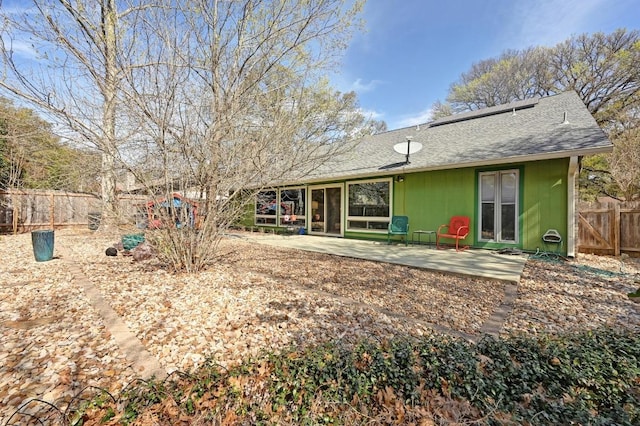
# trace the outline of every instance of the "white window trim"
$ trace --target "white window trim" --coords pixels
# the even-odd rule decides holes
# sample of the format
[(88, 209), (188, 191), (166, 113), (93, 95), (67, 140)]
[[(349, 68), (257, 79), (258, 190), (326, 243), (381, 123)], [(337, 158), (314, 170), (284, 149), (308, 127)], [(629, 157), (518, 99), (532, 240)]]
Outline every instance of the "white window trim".
[[(307, 204), (308, 230), (309, 235), (334, 236), (338, 236), (343, 237), (345, 232), (345, 216), (344, 212), (347, 207), (345, 183), (335, 183), (333, 184), (324, 184), (307, 186), (307, 196), (309, 200)], [(340, 188), (340, 208), (341, 212), (340, 217), (340, 226), (341, 232), (338, 234), (327, 232), (311, 231), (312, 217), (312, 194), (313, 190), (325, 190), (334, 188)]]
[[(487, 171), (478, 173), (478, 218), (477, 237), (479, 242), (495, 243), (500, 244), (519, 244), (519, 236), (520, 232), (519, 227), (520, 197), (520, 169), (503, 169), (501, 170)], [(515, 192), (515, 197), (514, 240), (503, 240), (501, 237), (502, 226), (500, 214), (501, 199), (501, 175), (515, 172), (516, 179)], [(490, 239), (482, 238), (482, 175), (492, 175), (500, 177), (496, 182), (494, 197), (494, 239)]]
[[(362, 233), (383, 234), (387, 234), (387, 228), (383, 229), (349, 228), (349, 224), (351, 221), (364, 222), (390, 222), (393, 215), (393, 178), (385, 178), (381, 179), (375, 179), (352, 181), (345, 182), (346, 188), (345, 201), (346, 215), (345, 231)], [(378, 217), (348, 216), (349, 209), (350, 191), (350, 185), (354, 184), (373, 183), (378, 183), (381, 182), (388, 182), (389, 186), (389, 217)]]
[[(276, 203), (279, 199), (279, 192), (277, 188), (266, 188), (268, 189), (263, 189), (258, 192), (255, 196), (254, 217), (254, 226), (273, 227), (278, 227), (278, 222), (279, 210), (280, 209), (276, 208), (276, 215), (261, 215), (256, 212), (257, 208), (258, 200), (258, 195), (262, 192), (276, 192)], [(258, 223), (258, 218), (271, 219), (275, 219), (275, 223), (271, 224), (272, 223)]]
[[(279, 207), (282, 202), (281, 195), (282, 191), (290, 190), (294, 190), (301, 189), (305, 191), (305, 214), (300, 218), (304, 220), (304, 225), (301, 227), (306, 227), (307, 220), (307, 216), (306, 212), (308, 209), (308, 198), (309, 194), (308, 187), (303, 185), (298, 185), (300, 186), (295, 186), (278, 188), (277, 192), (277, 196)], [(277, 219), (276, 226), (286, 228), (292, 225), (282, 224), (282, 216), (280, 213), (280, 208), (278, 208), (276, 213)]]

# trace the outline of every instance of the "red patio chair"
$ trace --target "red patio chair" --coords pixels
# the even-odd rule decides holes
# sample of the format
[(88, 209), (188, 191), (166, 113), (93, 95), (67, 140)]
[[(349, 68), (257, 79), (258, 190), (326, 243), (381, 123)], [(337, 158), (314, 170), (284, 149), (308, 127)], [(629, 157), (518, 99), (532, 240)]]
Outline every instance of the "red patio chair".
[(440, 238), (454, 239), (456, 244), (456, 251), (464, 250), (470, 247), (467, 245), (460, 248), (459, 241), (464, 239), (468, 236), (470, 228), (470, 218), (466, 216), (453, 216), (450, 220), (449, 224), (440, 225), (436, 233), (436, 249), (440, 248)]

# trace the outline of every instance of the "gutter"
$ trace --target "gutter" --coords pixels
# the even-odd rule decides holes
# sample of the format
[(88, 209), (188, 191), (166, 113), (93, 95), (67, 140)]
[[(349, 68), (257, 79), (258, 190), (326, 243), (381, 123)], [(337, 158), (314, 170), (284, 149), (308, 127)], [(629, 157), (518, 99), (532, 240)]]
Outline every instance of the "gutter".
[(567, 203), (568, 207), (567, 216), (567, 256), (570, 257), (575, 258), (577, 245), (576, 231), (577, 227), (576, 206), (576, 191), (579, 160), (578, 156), (571, 156), (568, 169), (567, 186)]
[(578, 150), (530, 155), (526, 155), (462, 163), (451, 163), (442, 165), (427, 167), (400, 167), (393, 169), (389, 169), (363, 172), (359, 173), (354, 169), (352, 175), (347, 172), (329, 176), (320, 176), (316, 178), (288, 181), (284, 181), (273, 186), (304, 185), (329, 182), (370, 178), (385, 177), (393, 175), (402, 174), (455, 169), (492, 166), (496, 165), (511, 164), (554, 159), (579, 157), (602, 153), (610, 153), (613, 149), (613, 145), (610, 146)]

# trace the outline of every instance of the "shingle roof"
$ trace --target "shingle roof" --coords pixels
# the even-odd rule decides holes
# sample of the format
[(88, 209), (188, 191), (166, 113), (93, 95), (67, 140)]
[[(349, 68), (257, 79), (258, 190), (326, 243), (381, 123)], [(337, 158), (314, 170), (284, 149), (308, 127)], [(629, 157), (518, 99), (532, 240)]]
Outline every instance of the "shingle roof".
[[(384, 175), (417, 171), (467, 167), (566, 157), (611, 151), (613, 146), (575, 92), (566, 92), (554, 96), (523, 101), (452, 116), (422, 125), (399, 129), (363, 138), (352, 151), (336, 157), (318, 169), (304, 180), (309, 182), (323, 180)], [(405, 155), (394, 151), (394, 145), (406, 141), (409, 135), (413, 142), (420, 142), (424, 148), (410, 156), (410, 164), (405, 164)]]

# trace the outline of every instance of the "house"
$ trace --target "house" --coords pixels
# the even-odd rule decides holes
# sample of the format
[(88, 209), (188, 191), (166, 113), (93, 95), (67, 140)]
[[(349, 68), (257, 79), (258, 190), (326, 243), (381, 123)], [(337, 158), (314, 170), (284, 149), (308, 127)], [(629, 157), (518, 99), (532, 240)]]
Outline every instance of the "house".
[(388, 225), (393, 215), (409, 216), (410, 231), (435, 230), (452, 216), (462, 215), (471, 217), (471, 231), (465, 242), (472, 247), (492, 249), (513, 248), (529, 251), (544, 249), (542, 237), (549, 229), (557, 230), (562, 239), (561, 253), (573, 257), (577, 251), (576, 222), (577, 177), (582, 156), (612, 151), (612, 145), (575, 92), (568, 92), (557, 95), (521, 101), (447, 117), (422, 125), (394, 130), (363, 138), (350, 152), (336, 157), (304, 178), (261, 191), (257, 196), (252, 224), (263, 227), (282, 227), (294, 225), (305, 228), (310, 235), (386, 240)]

